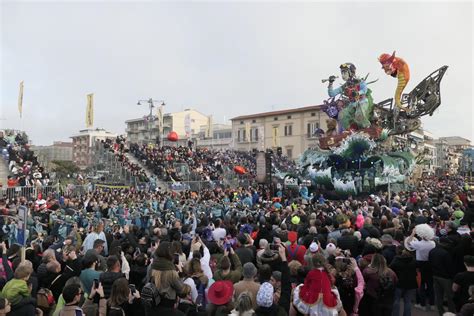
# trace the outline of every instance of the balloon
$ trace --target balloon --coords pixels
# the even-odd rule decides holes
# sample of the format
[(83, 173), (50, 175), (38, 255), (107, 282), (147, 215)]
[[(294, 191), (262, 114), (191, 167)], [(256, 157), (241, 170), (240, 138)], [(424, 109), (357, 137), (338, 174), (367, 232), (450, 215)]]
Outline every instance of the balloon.
[(174, 131), (172, 131), (168, 134), (167, 139), (170, 141), (174, 142), (178, 141), (178, 134)]
[(241, 175), (246, 173), (246, 169), (244, 167), (240, 166), (235, 166), (234, 169), (235, 172), (239, 174), (241, 174)]

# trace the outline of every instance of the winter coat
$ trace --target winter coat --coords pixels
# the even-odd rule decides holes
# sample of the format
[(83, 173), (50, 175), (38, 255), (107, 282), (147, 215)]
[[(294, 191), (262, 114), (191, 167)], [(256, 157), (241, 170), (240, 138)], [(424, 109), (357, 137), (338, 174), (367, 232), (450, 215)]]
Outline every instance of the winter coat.
[(396, 274), (398, 278), (398, 282), (397, 287), (403, 289), (414, 289), (418, 287), (416, 279), (417, 275), (416, 265), (416, 261), (414, 257), (410, 256), (396, 256), (390, 265), (390, 267)]
[(338, 247), (343, 250), (350, 250), (352, 256), (355, 257), (357, 256), (359, 247), (359, 241), (357, 237), (351, 234), (344, 234), (338, 239), (337, 244)]
[(240, 261), (237, 255), (235, 254), (231, 254), (230, 253), (229, 258), (234, 267), (233, 271), (232, 268), (229, 273), (225, 275), (224, 276), (223, 271), (220, 267), (220, 263), (219, 262), (218, 268), (214, 273), (214, 279), (215, 281), (224, 280), (229, 280), (233, 282), (231, 283), (236, 283), (240, 281), (242, 274), (242, 266)]

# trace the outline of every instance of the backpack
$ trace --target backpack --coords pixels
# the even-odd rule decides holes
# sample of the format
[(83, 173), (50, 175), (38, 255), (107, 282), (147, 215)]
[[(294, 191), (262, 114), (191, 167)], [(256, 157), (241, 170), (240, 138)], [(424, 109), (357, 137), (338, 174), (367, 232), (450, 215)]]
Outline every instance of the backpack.
[(392, 295), (394, 290), (395, 290), (395, 285), (392, 277), (389, 273), (385, 273), (384, 275), (379, 278), (379, 292), (378, 290), (379, 297), (383, 297), (387, 296)]
[(159, 305), (161, 301), (161, 297), (157, 288), (154, 283), (149, 281), (143, 287), (140, 294), (141, 294), (141, 299), (144, 304), (151, 307)]
[(287, 250), (289, 255), (290, 261), (296, 259), (296, 256), (298, 252), (298, 250), (300, 246), (300, 245), (297, 244), (295, 250), (293, 251), (291, 251), (291, 245), (287, 246)]
[(55, 300), (52, 291), (46, 288), (40, 288), (37, 292), (36, 301), (37, 299), (37, 307), (41, 309), (46, 316), (50, 310), (51, 311), (53, 308), (55, 304)]
[(111, 306), (107, 305), (107, 311), (106, 315), (118, 315), (122, 316), (126, 315), (124, 310), (119, 306)]
[(206, 289), (206, 285), (200, 281), (201, 280), (197, 277), (194, 277), (192, 278), (196, 286), (197, 291), (198, 295), (195, 303), (198, 309), (203, 309), (205, 310), (207, 302), (206, 299), (205, 291)]

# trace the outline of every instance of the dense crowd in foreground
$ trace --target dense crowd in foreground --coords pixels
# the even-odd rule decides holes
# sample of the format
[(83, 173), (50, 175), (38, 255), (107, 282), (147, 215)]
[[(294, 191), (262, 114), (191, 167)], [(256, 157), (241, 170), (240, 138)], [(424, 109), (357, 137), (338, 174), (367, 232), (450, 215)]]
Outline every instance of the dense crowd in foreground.
[(50, 314), (63, 316), (72, 315), (375, 315), (410, 315), (413, 301), (420, 308), (438, 310), (440, 315), (447, 311), (461, 315), (472, 315), (474, 306), (474, 251), (471, 226), (474, 215), (474, 200), (461, 178), (437, 179), (425, 179), (416, 192), (400, 192), (389, 201), (386, 194), (380, 193), (364, 199), (350, 198), (344, 201), (328, 201), (318, 193), (313, 200), (304, 200), (286, 191), (273, 194), (265, 187), (175, 192), (97, 189), (79, 198), (46, 196), (31, 200), (20, 198), (0, 200), (0, 209), (4, 215), (16, 215), (19, 206), (24, 205), (29, 211), (26, 260), (21, 263), (18, 227), (12, 217), (1, 217), (2, 236), (0, 273), (1, 283), (0, 314), (16, 315)]

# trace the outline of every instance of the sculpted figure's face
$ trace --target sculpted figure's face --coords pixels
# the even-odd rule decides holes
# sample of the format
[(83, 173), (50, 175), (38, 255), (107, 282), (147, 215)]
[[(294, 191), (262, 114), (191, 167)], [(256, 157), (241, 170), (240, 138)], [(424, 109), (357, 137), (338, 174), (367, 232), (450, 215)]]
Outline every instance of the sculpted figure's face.
[(349, 80), (350, 76), (348, 71), (346, 70), (342, 70), (341, 72), (341, 76), (344, 81), (345, 81)]
[(392, 64), (390, 64), (386, 63), (388, 64), (383, 64), (383, 67), (382, 67), (387, 75), (392, 75), (395, 70), (393, 69)]

